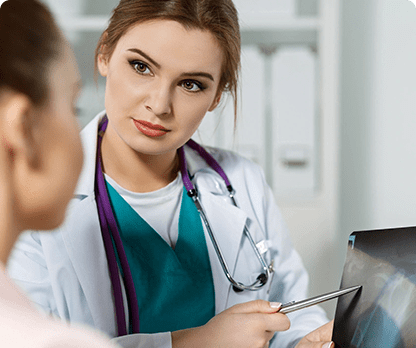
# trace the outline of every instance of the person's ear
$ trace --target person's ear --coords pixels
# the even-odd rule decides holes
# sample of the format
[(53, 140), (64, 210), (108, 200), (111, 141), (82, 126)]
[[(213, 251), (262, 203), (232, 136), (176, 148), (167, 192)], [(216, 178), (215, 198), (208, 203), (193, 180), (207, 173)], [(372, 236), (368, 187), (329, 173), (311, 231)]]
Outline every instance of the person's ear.
[(216, 108), (219, 104), (221, 100), (222, 95), (222, 91), (219, 91), (216, 96), (213, 102), (208, 110), (209, 111), (211, 112), (212, 111), (216, 109)]
[(3, 126), (2, 145), (7, 147), (8, 152), (12, 157), (13, 163), (18, 157), (20, 161), (22, 159), (25, 161), (31, 166), (36, 166), (37, 162), (36, 149), (37, 147), (34, 141), (33, 129), (32, 125), (33, 121), (33, 114), (34, 107), (32, 102), (29, 97), (21, 93), (8, 91), (6, 95), (2, 98), (0, 106), (2, 117)]
[(98, 70), (101, 76), (106, 77), (107, 77), (108, 71), (108, 60), (107, 55), (103, 53), (99, 53), (98, 57), (97, 58), (97, 64)]
[[(100, 47), (99, 53), (97, 56), (97, 67), (99, 71), (99, 72), (103, 77), (107, 77), (108, 71), (108, 63), (109, 59), (108, 54), (108, 49), (107, 45), (103, 44)], [(103, 34), (102, 40), (101, 41), (105, 43), (108, 37), (108, 33), (106, 30)]]

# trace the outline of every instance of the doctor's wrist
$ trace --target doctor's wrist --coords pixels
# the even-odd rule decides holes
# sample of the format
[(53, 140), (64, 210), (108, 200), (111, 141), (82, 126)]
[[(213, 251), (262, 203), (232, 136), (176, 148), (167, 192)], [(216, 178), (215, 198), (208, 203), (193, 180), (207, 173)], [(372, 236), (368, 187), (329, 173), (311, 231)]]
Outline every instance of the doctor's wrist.
[(206, 335), (204, 331), (204, 327), (197, 327), (195, 328), (185, 329), (171, 332), (172, 344), (172, 348), (184, 348), (199, 347), (203, 348), (204, 347), (208, 347)]

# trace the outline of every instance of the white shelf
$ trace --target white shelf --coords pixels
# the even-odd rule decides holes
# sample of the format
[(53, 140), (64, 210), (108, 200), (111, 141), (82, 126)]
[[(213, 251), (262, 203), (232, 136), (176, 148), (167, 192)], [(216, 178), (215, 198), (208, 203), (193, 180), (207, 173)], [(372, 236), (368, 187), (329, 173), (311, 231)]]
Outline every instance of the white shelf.
[(318, 38), (318, 34), (321, 29), (321, 22), (316, 18), (308, 18), (268, 17), (259, 18), (252, 18), (248, 21), (243, 17), (241, 20), (242, 45), (259, 44), (317, 44)]
[(73, 31), (89, 32), (90, 31), (94, 32), (95, 31), (100, 32), (106, 29), (107, 25), (108, 25), (109, 17), (105, 16), (83, 16), (68, 18), (70, 17), (58, 17), (58, 23), (64, 30)]
[[(317, 18), (305, 18), (270, 16), (263, 16), (247, 18), (246, 16), (241, 16), (241, 32), (243, 45), (258, 44), (316, 44), (318, 33), (321, 27), (320, 22)], [(64, 30), (75, 32), (102, 32), (107, 26), (109, 17), (105, 16), (82, 16), (70, 18), (58, 16), (58, 22)]]

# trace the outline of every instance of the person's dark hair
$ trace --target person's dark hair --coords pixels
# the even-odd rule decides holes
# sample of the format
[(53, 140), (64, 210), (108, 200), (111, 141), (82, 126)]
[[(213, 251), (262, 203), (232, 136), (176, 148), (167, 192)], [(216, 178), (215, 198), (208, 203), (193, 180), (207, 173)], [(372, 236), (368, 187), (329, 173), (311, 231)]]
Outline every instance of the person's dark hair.
[(7, 0), (1, 5), (0, 12), (0, 89), (8, 88), (27, 95), (35, 105), (41, 105), (46, 101), (48, 94), (48, 69), (52, 59), (58, 58), (61, 50), (62, 35), (49, 10), (37, 0)]
[(237, 108), (237, 85), (240, 66), (241, 38), (237, 12), (232, 0), (121, 0), (119, 4), (113, 11), (108, 27), (101, 36), (96, 49), (95, 56), (96, 70), (98, 55), (102, 54), (110, 58), (120, 38), (134, 25), (150, 20), (161, 19), (177, 21), (189, 29), (200, 29), (210, 31), (217, 40), (224, 53), (224, 60), (219, 88), (220, 91), (229, 91), (234, 98), (235, 116)]

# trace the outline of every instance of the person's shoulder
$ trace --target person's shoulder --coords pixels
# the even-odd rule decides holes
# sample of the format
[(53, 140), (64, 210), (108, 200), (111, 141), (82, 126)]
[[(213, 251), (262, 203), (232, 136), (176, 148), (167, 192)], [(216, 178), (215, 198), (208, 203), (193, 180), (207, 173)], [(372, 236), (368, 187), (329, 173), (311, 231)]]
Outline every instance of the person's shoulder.
[(36, 311), (32, 303), (26, 295), (24, 295), (6, 273), (4, 267), (0, 264), (0, 299), (0, 331), (2, 346), (6, 347), (61, 348), (76, 348), (80, 347), (87, 348), (116, 348), (117, 346), (111, 343), (109, 337), (96, 330), (79, 325), (71, 327), (43, 315)]
[(51, 322), (51, 320), (47, 320), (49, 325), (47, 330), (46, 330), (41, 334), (45, 337), (40, 337), (41, 345), (40, 343), (39, 348), (59, 347), (60, 348), (76, 348), (80, 347), (87, 348), (121, 348), (117, 345), (109, 340), (111, 339), (97, 330), (79, 325), (73, 325), (69, 327), (57, 322)]
[(49, 318), (44, 317), (38, 313), (29, 315), (25, 312), (21, 311), (16, 307), (0, 314), (0, 324), (5, 315), (9, 316), (7, 322), (4, 322), (0, 330), (2, 337), (2, 343), (6, 347), (12, 347), (21, 348), (25, 347), (40, 348), (77, 348), (81, 347), (86, 348), (120, 348), (119, 346), (111, 342), (110, 338), (92, 329), (83, 327), (70, 327)]

